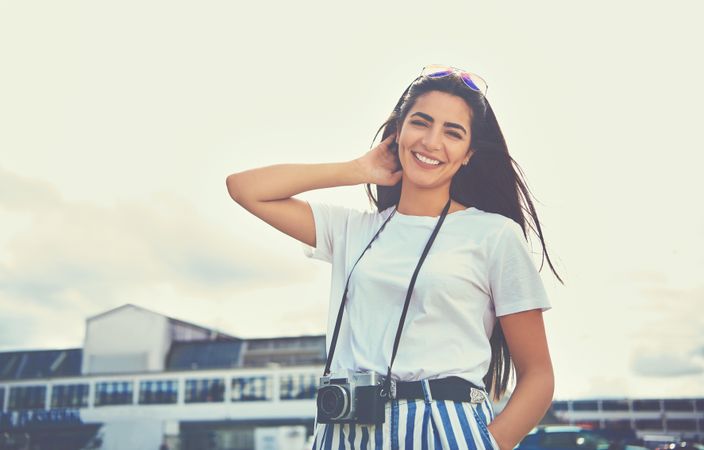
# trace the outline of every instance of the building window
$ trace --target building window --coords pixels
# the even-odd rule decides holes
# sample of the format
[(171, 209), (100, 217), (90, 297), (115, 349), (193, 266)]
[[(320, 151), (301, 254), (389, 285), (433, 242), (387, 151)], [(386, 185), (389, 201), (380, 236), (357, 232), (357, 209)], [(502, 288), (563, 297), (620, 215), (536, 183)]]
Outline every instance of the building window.
[(72, 384), (70, 385), (56, 385), (52, 387), (51, 396), (51, 408), (79, 408), (88, 406), (89, 384)]
[(20, 386), (18, 387), (11, 387), (9, 393), (9, 399), (8, 410), (41, 409), (45, 409), (46, 390), (46, 386)]
[(178, 387), (178, 380), (152, 380), (148, 381), (140, 381), (139, 400), (139, 404), (173, 404), (177, 403)]
[(241, 377), (233, 378), (231, 382), (231, 401), (261, 401), (272, 400), (273, 396), (271, 378), (267, 376), (258, 376), (256, 377)]
[(273, 342), (273, 347), (276, 349), (301, 349), (302, 347), (301, 342), (298, 340), (278, 340)]
[(602, 400), (602, 411), (629, 411), (629, 406), (627, 400)]
[(133, 382), (101, 382), (96, 384), (95, 406), (122, 405), (133, 404)]
[(266, 341), (248, 341), (247, 344), (247, 349), (250, 350), (268, 350), (272, 348), (272, 343), (269, 341), (264, 340)]
[(664, 409), (667, 411), (671, 411), (694, 412), (694, 407), (693, 402), (689, 399), (665, 399), (663, 403), (664, 403)]
[(695, 402), (695, 406), (698, 412), (704, 412), (704, 399), (695, 399), (694, 402)]
[(314, 374), (291, 374), (289, 375), (281, 375), (280, 380), (280, 397), (282, 400), (301, 399), (314, 399), (317, 391), (318, 383), (318, 377)]
[(666, 421), (666, 426), (668, 431), (697, 431), (697, 419), (670, 419)]
[(567, 411), (568, 409), (568, 403), (565, 401), (554, 401), (552, 404), (552, 410), (555, 411)]
[(660, 411), (660, 400), (633, 400), (633, 412), (642, 411)]
[(597, 411), (598, 409), (598, 405), (597, 401), (574, 401), (572, 405), (573, 405), (573, 410), (576, 411)]
[(641, 430), (656, 430), (661, 431), (663, 427), (662, 426), (662, 421), (658, 419), (640, 419), (635, 421), (636, 429)]
[(629, 419), (618, 419), (616, 420), (605, 420), (605, 428), (611, 430), (631, 430), (631, 423)]
[(0, 387), (0, 412), (3, 412), (4, 410), (5, 388)]
[(185, 403), (223, 402), (225, 386), (223, 379), (193, 379), (189, 380), (186, 380)]

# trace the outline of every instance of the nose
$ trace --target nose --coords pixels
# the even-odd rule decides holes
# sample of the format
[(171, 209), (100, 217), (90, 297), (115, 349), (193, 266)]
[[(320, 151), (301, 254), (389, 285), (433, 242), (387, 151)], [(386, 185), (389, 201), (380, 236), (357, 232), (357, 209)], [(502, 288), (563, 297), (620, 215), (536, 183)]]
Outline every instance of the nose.
[(442, 128), (437, 127), (429, 127), (423, 137), (422, 141), (425, 147), (430, 151), (436, 151), (441, 149)]

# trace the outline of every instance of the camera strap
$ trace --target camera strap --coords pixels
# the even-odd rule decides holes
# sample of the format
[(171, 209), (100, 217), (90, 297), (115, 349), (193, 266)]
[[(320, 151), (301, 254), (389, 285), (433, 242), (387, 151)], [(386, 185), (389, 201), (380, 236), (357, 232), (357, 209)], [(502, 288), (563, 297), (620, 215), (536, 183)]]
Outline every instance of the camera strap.
[[(409, 304), (415, 282), (420, 269), (450, 208), (451, 202), (449, 198), (428, 241), (419, 260), (412, 277), (407, 292), (404, 306), (395, 337), (394, 345), (387, 375), (384, 381), (383, 395), (389, 395), (392, 386), (391, 381), (391, 370), (397, 351), (404, 322), (406, 317)], [(331, 347), (327, 357), (326, 365), (323, 376), (328, 376), (338, 337), (349, 285), (349, 282), (352, 272), (361, 258), (371, 246), (396, 211), (398, 204), (396, 206), (364, 249), (359, 257), (354, 264), (348, 276), (337, 317), (335, 328), (331, 342)]]

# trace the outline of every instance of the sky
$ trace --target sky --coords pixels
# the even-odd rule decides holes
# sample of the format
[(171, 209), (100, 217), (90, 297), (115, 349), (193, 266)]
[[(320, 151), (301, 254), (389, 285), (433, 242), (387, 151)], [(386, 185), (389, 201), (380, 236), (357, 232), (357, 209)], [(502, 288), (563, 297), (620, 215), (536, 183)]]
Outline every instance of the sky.
[[(535, 201), (550, 256), (565, 284), (558, 283), (546, 264), (541, 273), (553, 307), (543, 315), (556, 378), (555, 399), (704, 396), (704, 255), (704, 213), (701, 206), (704, 139), (701, 134), (704, 65), (700, 56), (704, 33), (699, 23), (703, 8), (699, 2), (590, 1), (476, 2), (361, 1), (338, 4), (327, 2), (113, 1), (0, 2), (0, 351), (82, 347), (85, 318), (128, 302), (242, 337), (288, 336), (325, 333), (330, 264), (304, 257), (301, 244), (248, 213), (228, 196), (224, 179), (231, 173), (272, 164), (342, 162), (362, 156), (405, 88), (426, 64), (447, 64), (480, 74), (488, 83), (488, 96), (513, 156), (523, 170)], [(295, 197), (370, 210), (363, 185), (304, 192)], [(532, 238), (538, 266), (540, 241)]]

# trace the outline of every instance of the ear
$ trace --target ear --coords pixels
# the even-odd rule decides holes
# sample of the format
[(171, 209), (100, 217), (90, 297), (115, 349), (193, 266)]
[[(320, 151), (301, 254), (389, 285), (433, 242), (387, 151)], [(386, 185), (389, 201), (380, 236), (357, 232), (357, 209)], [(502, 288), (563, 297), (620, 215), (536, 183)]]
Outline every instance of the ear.
[(468, 151), (467, 155), (463, 161), (462, 164), (466, 166), (473, 155), (475, 151), (470, 148)]

